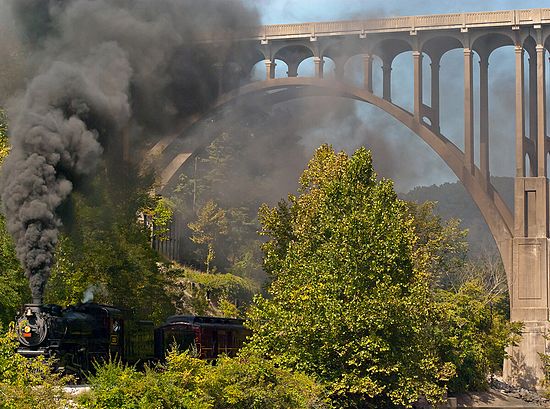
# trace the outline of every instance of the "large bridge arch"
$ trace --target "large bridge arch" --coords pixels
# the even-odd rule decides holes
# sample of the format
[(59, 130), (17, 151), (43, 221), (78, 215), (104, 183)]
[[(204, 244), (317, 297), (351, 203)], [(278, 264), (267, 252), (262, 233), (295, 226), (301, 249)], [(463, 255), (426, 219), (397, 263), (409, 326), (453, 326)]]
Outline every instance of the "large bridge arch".
[[(505, 366), (505, 376), (509, 381), (529, 387), (536, 387), (545, 378), (539, 353), (546, 353), (550, 347), (547, 336), (550, 332), (550, 187), (548, 166), (550, 151), (550, 138), (547, 127), (547, 61), (550, 44), (550, 8), (526, 10), (516, 10), (422, 16), (403, 16), (379, 19), (273, 25), (253, 29), (239, 41), (255, 50), (247, 60), (254, 63), (264, 58), (266, 81), (247, 84), (220, 97), (212, 111), (221, 116), (230, 111), (233, 102), (259, 99), (253, 103), (259, 107), (307, 96), (337, 96), (370, 103), (392, 116), (425, 141), (443, 160), (457, 176), (480, 209), (499, 248), (507, 274), (510, 292), (511, 320), (525, 322), (522, 343), (510, 350), (511, 357)], [(514, 111), (515, 129), (511, 124), (503, 131), (514, 136), (515, 188), (513, 214), (492, 186), (489, 165), (489, 59), (495, 49), (513, 45), (515, 67), (513, 85), (515, 92)], [(451, 49), (463, 49), (464, 84), (463, 146), (462, 150), (442, 134), (440, 120), (440, 57)], [(152, 150), (161, 156), (162, 179), (165, 183), (171, 179), (197, 146), (207, 140), (191, 142), (189, 137), (179, 138), (175, 135), (161, 140)], [(392, 63), (397, 55), (411, 51), (413, 76), (413, 105), (410, 113), (391, 102)], [(315, 78), (275, 78), (275, 57), (282, 58), (289, 67), (288, 76), (298, 75), (293, 68), (305, 57), (313, 59)], [(363, 83), (356, 86), (346, 83), (342, 75), (347, 59), (358, 54), (363, 55)], [(235, 79), (219, 87), (224, 93), (235, 84), (242, 84), (237, 77), (244, 78), (247, 64), (241, 64), (243, 71), (238, 70), (239, 57), (230, 56)], [(424, 68), (423, 59), (426, 55), (430, 58), (430, 104), (424, 103)], [(337, 81), (323, 80), (324, 57), (334, 59)], [(373, 57), (381, 59), (381, 75), (373, 76)], [(218, 33), (210, 42), (223, 41), (223, 35)], [(480, 66), (478, 75), (473, 68), (478, 56)], [(383, 92), (381, 97), (373, 93), (374, 85)], [(452, 96), (462, 99), (458, 91)]]
[[(220, 97), (213, 107), (212, 111), (220, 110), (239, 100), (250, 98), (262, 98), (262, 104), (273, 104), (309, 96), (331, 96), (348, 98), (368, 103), (381, 109), (407, 127), (429, 145), (434, 152), (445, 162), (463, 184), (482, 213), (497, 244), (510, 282), (511, 278), (511, 244), (513, 224), (513, 217), (511, 211), (491, 184), (487, 186), (482, 183), (480, 170), (476, 166), (473, 173), (466, 169), (464, 154), (459, 148), (443, 135), (437, 132), (429, 125), (415, 119), (414, 115), (389, 101), (379, 97), (364, 89), (337, 81), (309, 77), (305, 78), (283, 78), (251, 83)], [(168, 172), (163, 172), (161, 186), (170, 186), (186, 159), (192, 156), (194, 152), (187, 152), (181, 158), (176, 157), (176, 163), (167, 166)], [(196, 146), (194, 150), (201, 149), (211, 141), (203, 138), (201, 146)]]

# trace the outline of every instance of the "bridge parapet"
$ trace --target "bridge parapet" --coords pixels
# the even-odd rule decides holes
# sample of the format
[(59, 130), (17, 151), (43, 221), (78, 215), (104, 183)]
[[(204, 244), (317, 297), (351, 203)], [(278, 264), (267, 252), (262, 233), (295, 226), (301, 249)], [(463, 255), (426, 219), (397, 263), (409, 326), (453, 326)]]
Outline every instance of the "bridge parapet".
[[(524, 321), (526, 325), (522, 343), (511, 351), (512, 359), (506, 363), (506, 376), (518, 383), (531, 388), (544, 378), (540, 354), (550, 350), (546, 337), (550, 332), (550, 200), (549, 175), (550, 139), (547, 134), (546, 114), (546, 67), (550, 41), (550, 8), (537, 9), (399, 17), (363, 20), (274, 25), (251, 29), (242, 33), (242, 50), (236, 50), (234, 55), (223, 56), (219, 66), (221, 96), (215, 106), (220, 108), (237, 99), (259, 98), (258, 105), (264, 107), (299, 97), (322, 95), (345, 97), (373, 104), (388, 113), (421, 137), (450, 167), (464, 185), (485, 218), (500, 251), (507, 274), (510, 293), (512, 319)], [(504, 46), (511, 46), (509, 50), (515, 61), (515, 114), (515, 129), (509, 131), (515, 135), (516, 167), (515, 211), (510, 210), (492, 186), (489, 162), (489, 59), (493, 51)], [(442, 55), (453, 49), (463, 51), (464, 94), (451, 97), (464, 99), (463, 151), (441, 134), (440, 73)], [(392, 102), (392, 66), (397, 56), (406, 52), (411, 53), (413, 92), (411, 113)], [(159, 144), (160, 151), (177, 144), (187, 144), (187, 152), (169, 155), (164, 167), (167, 184), (197, 148), (175, 136), (170, 141)], [(344, 80), (345, 63), (355, 56), (363, 56), (363, 85), (352, 85)], [(298, 65), (312, 57), (315, 70), (314, 78), (298, 77)], [(252, 67), (263, 61), (265, 65), (266, 81), (250, 82)], [(324, 79), (324, 60), (327, 56), (334, 61), (334, 81)], [(382, 74), (376, 78), (378, 95), (373, 92), (373, 57), (380, 58)], [(288, 65), (287, 78), (276, 78), (275, 67), (280, 60)], [(479, 57), (479, 76), (474, 75), (474, 54)], [(425, 83), (429, 84), (429, 104), (423, 97)], [(425, 56), (430, 58), (430, 69), (424, 66)], [(476, 126), (480, 135), (476, 141)]]
[[(261, 27), (254, 27), (243, 31), (241, 40), (251, 40), (264, 41), (286, 39), (363, 35), (377, 33), (400, 32), (414, 32), (418, 31), (458, 29), (465, 30), (476, 28), (509, 26), (513, 27), (530, 26), (539, 24), (550, 23), (550, 8), (457, 13), (414, 16), (405, 16), (358, 20), (352, 20), (266, 25)], [(212, 37), (202, 39), (212, 41), (224, 38), (219, 33)]]

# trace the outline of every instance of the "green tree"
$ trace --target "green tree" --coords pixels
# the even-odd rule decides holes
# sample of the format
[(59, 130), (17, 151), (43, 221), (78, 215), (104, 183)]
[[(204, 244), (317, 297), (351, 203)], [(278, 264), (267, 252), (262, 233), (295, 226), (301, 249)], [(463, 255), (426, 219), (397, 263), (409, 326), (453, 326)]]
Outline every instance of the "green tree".
[(138, 172), (127, 172), (125, 185), (113, 180), (109, 172), (104, 169), (96, 175), (88, 188), (72, 194), (70, 202), (66, 204), (65, 213), (70, 215), (65, 224), (65, 229), (56, 249), (56, 261), (46, 289), (46, 301), (63, 305), (81, 301), (84, 291), (89, 288), (95, 288), (94, 301), (135, 309), (138, 316), (161, 320), (173, 311), (169, 299), (164, 292), (166, 281), (158, 266), (160, 260), (158, 254), (151, 248), (149, 233), (145, 226), (137, 223), (137, 217), (144, 205), (150, 201), (148, 180), (143, 180), (139, 176), (131, 177)]
[(501, 371), (503, 362), (506, 355), (505, 348), (519, 340), (522, 324), (517, 322), (511, 323), (505, 313), (501, 308), (502, 298), (507, 297), (507, 293), (501, 293), (489, 292), (483, 282), (477, 278), (463, 283), (457, 290), (436, 290), (436, 295), (438, 302), (439, 317), (435, 335), (440, 356), (445, 360), (453, 363), (456, 368), (457, 375), (451, 379), (448, 385), (450, 392), (478, 391), (487, 389), (490, 376)]
[(170, 223), (172, 222), (174, 214), (174, 204), (168, 199), (159, 195), (155, 196), (151, 196), (149, 201), (142, 207), (141, 212), (143, 215), (145, 223), (150, 223), (145, 227), (152, 228), (151, 235), (151, 239), (155, 239), (161, 241), (165, 241), (169, 239), (170, 227)]
[[(29, 297), (28, 284), (25, 279), (23, 271), (15, 253), (15, 249), (13, 241), (6, 229), (6, 221), (4, 216), (0, 211), (0, 324), (7, 325), (13, 318), (20, 305)], [(6, 117), (3, 110), (0, 108), (0, 165), (9, 152), (8, 130)]]
[(428, 261), (427, 267), (430, 274), (436, 304), (437, 316), (434, 326), (435, 332), (434, 336), (441, 359), (453, 363), (456, 368), (456, 376), (451, 379), (448, 386), (450, 392), (476, 391), (486, 389), (491, 375), (501, 371), (506, 352), (505, 348), (517, 340), (521, 325), (509, 322), (509, 298), (505, 272), (500, 258), (496, 255), (483, 253), (475, 259), (468, 258), (467, 231), (459, 229), (460, 221), (456, 219), (444, 220), (434, 213), (435, 202), (427, 202), (420, 204), (408, 202), (407, 207), (414, 220), (413, 228), (418, 238), (415, 246), (418, 252), (425, 254)]
[(193, 233), (190, 239), (195, 243), (206, 247), (206, 253), (205, 260), (206, 272), (210, 274), (211, 266), (215, 258), (215, 247), (222, 237), (228, 235), (228, 222), (225, 210), (221, 208), (211, 199), (199, 210), (195, 221), (188, 224)]
[(335, 153), (331, 147), (323, 146), (318, 149), (301, 177), (299, 196), (291, 195), (276, 208), (262, 207), (259, 212), (264, 234), (270, 238), (264, 246), (266, 268), (274, 280), (268, 288), (269, 298), (257, 296), (247, 324), (255, 331), (247, 350), (272, 359), (278, 364), (313, 375), (327, 384), (333, 399), (339, 407), (387, 407), (412, 404), (421, 394), (433, 401), (440, 399), (444, 392), (444, 383), (453, 373), (452, 365), (441, 363), (434, 346), (430, 324), (437, 319), (426, 270), (427, 256), (415, 250), (416, 238), (411, 218), (404, 203), (397, 198), (390, 180), (377, 182), (370, 153), (362, 148), (349, 158), (345, 153)]
[(414, 232), (417, 237), (415, 248), (417, 252), (427, 254), (419, 260), (428, 260), (427, 265), (424, 266), (430, 274), (433, 287), (448, 288), (455, 286), (460, 286), (461, 278), (467, 268), (468, 254), (467, 230), (460, 229), (460, 220), (456, 219), (444, 220), (433, 212), (437, 203), (428, 201), (420, 204), (413, 202), (406, 202), (407, 210), (414, 220), (413, 226)]
[(174, 264), (169, 268), (164, 270), (164, 274), (167, 278), (166, 292), (173, 304), (176, 314), (226, 316), (239, 316), (251, 302), (253, 295), (259, 291), (257, 285), (251, 280), (228, 273), (209, 274)]

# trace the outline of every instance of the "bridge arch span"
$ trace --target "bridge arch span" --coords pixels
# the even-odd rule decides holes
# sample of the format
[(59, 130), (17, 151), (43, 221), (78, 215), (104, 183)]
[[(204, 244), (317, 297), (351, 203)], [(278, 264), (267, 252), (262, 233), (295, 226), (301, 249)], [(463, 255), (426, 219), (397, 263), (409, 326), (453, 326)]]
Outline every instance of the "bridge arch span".
[[(462, 182), (480, 209), (498, 245), (508, 276), (511, 320), (525, 322), (522, 340), (518, 346), (512, 348), (504, 369), (505, 378), (510, 382), (531, 388), (544, 378), (540, 354), (546, 353), (550, 331), (550, 186), (549, 171), (550, 137), (547, 124), (547, 59), (550, 46), (550, 8), (515, 10), (421, 16), (402, 16), (379, 19), (301, 23), (258, 27), (245, 32), (239, 42), (261, 51), (250, 59), (256, 61), (263, 56), (267, 81), (245, 85), (221, 97), (217, 104), (219, 111), (210, 118), (223, 115), (231, 109), (231, 102), (240, 99), (262, 106), (310, 95), (332, 95), (370, 103), (387, 112), (423, 139), (447, 164)], [(503, 133), (513, 135), (514, 159), (508, 157), (506, 162), (515, 163), (514, 216), (491, 185), (489, 162), (489, 110), (490, 106), (489, 59), (494, 50), (512, 45), (514, 66), (507, 71), (516, 75), (513, 84), (508, 80), (510, 94), (505, 100), (501, 96), (497, 103), (512, 102), (512, 87), (515, 99), (510, 115), (515, 121), (515, 126), (497, 123)], [(441, 133), (441, 98), (462, 99), (459, 91), (450, 96), (440, 92), (440, 58), (445, 52), (461, 48), (463, 52), (464, 83), (463, 109), (463, 119), (464, 143), (455, 145)], [(413, 77), (412, 91), (413, 105), (409, 112), (392, 103), (392, 63), (396, 64), (395, 58), (403, 52), (411, 52)], [(277, 52), (289, 62), (303, 57), (283, 50), (289, 46), (303, 45), (308, 55), (313, 54), (315, 77), (295, 78), (289, 64), (289, 78), (275, 79), (275, 59)], [(363, 83), (356, 86), (345, 83), (342, 73), (347, 59), (356, 54), (363, 54)], [(169, 151), (189, 153), (180, 157), (184, 159), (193, 153), (194, 145), (208, 141), (191, 141), (191, 132), (186, 139), (173, 136)], [(337, 81), (323, 80), (324, 57), (332, 58), (336, 65)], [(183, 162), (171, 161), (174, 154), (164, 154), (163, 175), (173, 175)], [(424, 56), (430, 56), (431, 72), (424, 78), (427, 66), (423, 61)], [(204, 41), (224, 40), (220, 32)], [(373, 68), (379, 69), (378, 57), (382, 60), (381, 71), (373, 76)], [(164, 139), (158, 144), (161, 152), (167, 145)], [(511, 144), (511, 140), (504, 141), (493, 137), (494, 142)], [(233, 64), (232, 76), (237, 77), (239, 70)], [(242, 64), (242, 79), (246, 76), (246, 64)], [(229, 91), (229, 87), (219, 86), (220, 93)], [(243, 84), (235, 78), (228, 85)], [(377, 93), (381, 90), (381, 97), (372, 93), (375, 86)]]
[[(364, 89), (337, 81), (315, 78), (303, 77), (305, 78), (283, 78), (251, 83), (220, 97), (213, 108), (213, 111), (220, 110), (241, 99), (256, 98), (263, 99), (263, 103), (272, 104), (309, 96), (329, 96), (349, 98), (371, 104), (381, 109), (406, 126), (428, 144), (449, 167), (463, 184), (482, 213), (497, 244), (509, 278), (511, 269), (511, 246), (513, 223), (513, 217), (511, 211), (491, 184), (485, 185), (482, 180), (481, 172), (476, 166), (472, 173), (465, 167), (465, 155), (460, 149), (444, 136), (434, 131), (429, 125), (417, 120), (414, 115), (387, 100), (383, 99)], [(168, 166), (172, 171), (163, 174), (162, 187), (170, 185), (183, 163), (178, 166)], [(207, 145), (211, 140), (202, 140), (199, 149)], [(189, 153), (186, 158), (193, 155)]]

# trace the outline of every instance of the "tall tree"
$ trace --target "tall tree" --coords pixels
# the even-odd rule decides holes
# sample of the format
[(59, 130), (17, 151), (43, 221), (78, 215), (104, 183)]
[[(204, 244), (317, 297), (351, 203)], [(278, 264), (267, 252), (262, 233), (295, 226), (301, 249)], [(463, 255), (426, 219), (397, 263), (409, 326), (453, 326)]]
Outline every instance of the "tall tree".
[(446, 289), (457, 285), (467, 266), (468, 252), (467, 230), (460, 229), (460, 220), (456, 219), (443, 220), (441, 216), (434, 214), (436, 203), (428, 201), (423, 203), (406, 202), (407, 210), (414, 220), (413, 227), (417, 239), (414, 250), (427, 255), (419, 260), (429, 259), (426, 267), (429, 272), (432, 280), (432, 286)]
[(221, 208), (211, 199), (198, 211), (197, 218), (194, 222), (189, 223), (188, 227), (192, 230), (193, 234), (190, 239), (195, 243), (206, 247), (206, 253), (205, 260), (206, 272), (209, 273), (213, 262), (215, 258), (215, 245), (221, 237), (228, 234), (228, 222), (225, 210)]
[[(28, 285), (24, 277), (23, 271), (15, 254), (15, 248), (11, 237), (6, 229), (6, 222), (3, 214), (0, 211), (0, 324), (8, 322), (13, 319), (18, 308), (27, 299), (28, 293)], [(7, 120), (3, 110), (0, 107), (0, 167), (5, 156), (9, 153), (8, 128)]]
[(64, 305), (80, 301), (86, 289), (94, 292), (94, 301), (132, 308), (142, 317), (150, 317), (160, 320), (173, 311), (164, 290), (165, 278), (158, 268), (159, 256), (150, 246), (149, 233), (144, 226), (137, 223), (136, 216), (150, 200), (150, 182), (130, 170), (121, 176), (125, 183), (121, 183), (104, 167), (94, 178), (90, 186), (72, 195), (70, 202), (66, 204), (65, 212), (68, 216), (64, 228), (64, 232), (56, 249), (56, 261), (46, 289), (46, 300)]
[(370, 153), (362, 148), (349, 157), (344, 153), (335, 153), (331, 147), (323, 146), (318, 149), (301, 177), (299, 196), (291, 195), (276, 208), (262, 207), (259, 211), (264, 233), (270, 240), (264, 244), (265, 266), (274, 279), (268, 289), (269, 298), (258, 296), (250, 315), (249, 325), (255, 332), (247, 350), (272, 358), (279, 364), (314, 375), (326, 383), (339, 407), (387, 407), (412, 404), (421, 394), (436, 401), (443, 393), (442, 382), (453, 374), (453, 367), (439, 361), (431, 335), (430, 324), (436, 320), (428, 276), (425, 272), (427, 257), (417, 250), (413, 222), (403, 201), (398, 200), (390, 181), (376, 181)]

